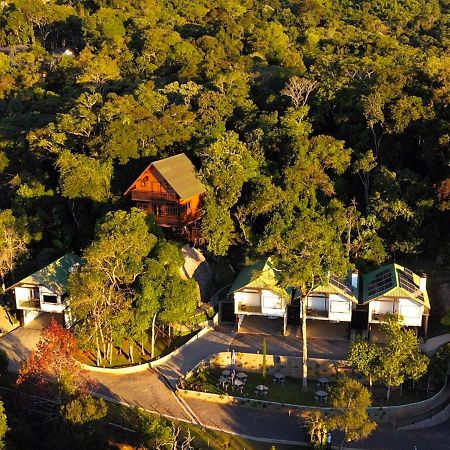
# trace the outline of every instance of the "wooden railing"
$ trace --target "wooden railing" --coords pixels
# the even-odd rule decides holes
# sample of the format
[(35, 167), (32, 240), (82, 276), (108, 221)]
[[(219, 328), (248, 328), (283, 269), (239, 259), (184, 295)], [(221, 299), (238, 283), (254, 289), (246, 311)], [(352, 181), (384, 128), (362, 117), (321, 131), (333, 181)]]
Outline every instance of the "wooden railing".
[(245, 303), (240, 303), (242, 302), (238, 303), (238, 308), (237, 313), (260, 313), (263, 311), (262, 310), (261, 306), (253, 305), (249, 305)]
[[(199, 219), (202, 213), (201, 209), (196, 210), (188, 210), (183, 213), (178, 215), (174, 214), (164, 214), (155, 216), (156, 224), (163, 226), (183, 226), (191, 223)], [(151, 213), (153, 212), (149, 211)]]
[(160, 202), (171, 202), (178, 203), (178, 199), (177, 194), (171, 193), (144, 191), (133, 190), (131, 193), (132, 200), (137, 201)]

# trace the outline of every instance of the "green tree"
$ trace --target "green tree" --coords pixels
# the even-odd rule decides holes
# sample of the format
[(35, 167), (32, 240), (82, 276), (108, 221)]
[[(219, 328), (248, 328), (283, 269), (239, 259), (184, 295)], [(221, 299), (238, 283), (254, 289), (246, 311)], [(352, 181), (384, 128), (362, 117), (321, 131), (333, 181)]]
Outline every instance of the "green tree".
[(425, 374), (428, 367), (429, 361), (428, 356), (421, 351), (419, 342), (413, 330), (407, 329), (403, 326), (401, 317), (388, 315), (383, 324), (382, 328), (386, 335), (387, 343), (382, 349), (380, 353), (380, 362), (378, 369), (375, 373), (379, 380), (387, 386), (386, 399), (389, 402), (391, 389), (393, 387), (401, 386), (407, 378), (416, 381)]
[(103, 202), (107, 200), (110, 195), (110, 186), (112, 174), (112, 166), (111, 162), (102, 162), (96, 159), (81, 155), (75, 155), (67, 151), (63, 151), (60, 155), (56, 164), (60, 172), (60, 184), (61, 194), (69, 199), (84, 198), (90, 199), (97, 202)]
[(349, 266), (339, 235), (331, 218), (324, 217), (319, 213), (313, 213), (305, 210), (302, 216), (274, 214), (270, 225), (266, 228), (264, 236), (258, 247), (261, 252), (274, 252), (284, 287), (285, 286), (295, 286), (301, 303), (302, 333), (302, 369), (303, 389), (307, 389), (307, 352), (306, 299), (314, 288), (328, 282), (329, 273), (343, 274)]
[(102, 222), (98, 227), (95, 241), (85, 250), (83, 255), (86, 262), (79, 271), (73, 272), (69, 279), (69, 291), (71, 298), (71, 309), (76, 318), (81, 321), (77, 331), (84, 345), (95, 345), (97, 358), (97, 364), (101, 364), (102, 356), (111, 363), (113, 351), (113, 343), (121, 340), (132, 318), (132, 305), (131, 286), (144, 269), (143, 262), (158, 239), (150, 232), (149, 219), (145, 212), (134, 207), (130, 212), (118, 211), (107, 214)]
[(379, 370), (380, 362), (380, 352), (382, 352), (377, 345), (363, 340), (358, 340), (353, 343), (350, 346), (348, 354), (348, 359), (356, 369), (366, 377), (369, 381), (370, 388), (372, 389), (372, 385), (374, 376)]
[(327, 442), (327, 435), (328, 419), (321, 410), (313, 410), (307, 414), (306, 424), (307, 430), (311, 444), (314, 449), (321, 450), (325, 449)]
[(250, 149), (239, 139), (237, 133), (227, 132), (198, 155), (202, 158), (202, 166), (201, 173), (203, 179), (210, 188), (207, 194), (207, 199), (204, 206), (205, 212), (202, 222), (202, 234), (207, 242), (208, 249), (219, 255), (224, 255), (228, 249), (234, 234), (235, 226), (231, 217), (230, 212), (239, 199), (244, 184), (257, 174), (260, 156), (252, 153)]
[(4, 439), (6, 434), (9, 430), (9, 428), (7, 422), (7, 418), (4, 407), (3, 402), (0, 401), (0, 449), (1, 449), (5, 448), (5, 444)]
[(371, 394), (366, 388), (357, 381), (353, 379), (344, 377), (338, 380), (337, 386), (332, 390), (330, 402), (335, 412), (329, 417), (329, 429), (342, 431), (344, 435), (339, 447), (341, 450), (345, 442), (349, 443), (354, 441), (363, 439), (370, 435), (376, 427), (376, 423), (370, 420), (367, 410), (371, 405)]
[(21, 226), (19, 221), (15, 218), (11, 210), (0, 211), (0, 276), (2, 280), (2, 289), (5, 290), (5, 278), (7, 275), (12, 273), (21, 257), (25, 256), (29, 239), (27, 235)]
[(108, 405), (103, 398), (96, 399), (89, 395), (82, 395), (84, 396), (76, 397), (61, 407), (61, 413), (64, 420), (73, 425), (85, 425), (87, 424), (91, 426), (106, 416), (108, 412)]

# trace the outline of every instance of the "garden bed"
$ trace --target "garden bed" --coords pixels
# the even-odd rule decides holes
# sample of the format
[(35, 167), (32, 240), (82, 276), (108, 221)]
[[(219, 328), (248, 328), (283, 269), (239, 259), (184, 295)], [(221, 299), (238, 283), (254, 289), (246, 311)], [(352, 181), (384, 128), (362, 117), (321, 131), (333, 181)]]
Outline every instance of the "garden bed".
[[(137, 342), (134, 343), (133, 350), (133, 362), (131, 361), (130, 354), (130, 347), (129, 342), (125, 342), (122, 346), (115, 346), (113, 352), (112, 365), (103, 359), (102, 363), (102, 367), (113, 368), (117, 368), (146, 363), (162, 357), (170, 353), (185, 343), (199, 331), (195, 329), (195, 331), (180, 335), (173, 338), (169, 341), (168, 339), (162, 339), (158, 337), (155, 342), (155, 353), (153, 358), (151, 358), (151, 344), (149, 340), (144, 342), (144, 353), (141, 352), (141, 344)], [(83, 357), (81, 360), (82, 363), (92, 366), (96, 366), (96, 352), (93, 350), (83, 352)]]

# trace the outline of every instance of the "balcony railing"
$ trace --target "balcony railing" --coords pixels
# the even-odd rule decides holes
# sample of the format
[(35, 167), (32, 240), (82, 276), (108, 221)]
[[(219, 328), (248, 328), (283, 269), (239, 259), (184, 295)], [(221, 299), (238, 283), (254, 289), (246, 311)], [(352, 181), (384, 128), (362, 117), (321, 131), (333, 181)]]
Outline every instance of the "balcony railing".
[(321, 319), (327, 318), (329, 317), (329, 313), (328, 311), (320, 310), (316, 310), (309, 308), (307, 308), (307, 315), (306, 313), (307, 318), (312, 318), (310, 319), (319, 318), (323, 318)]
[(250, 313), (252, 314), (257, 313), (261, 314), (262, 313), (262, 309), (261, 306), (255, 305), (249, 305), (245, 303), (238, 303), (238, 306), (237, 313)]
[(33, 299), (25, 300), (20, 300), (18, 303), (18, 309), (40, 309), (40, 299), (38, 298), (31, 298)]
[(171, 193), (144, 191), (133, 190), (131, 193), (131, 199), (135, 201), (158, 202), (172, 202), (177, 203), (179, 200), (176, 194)]

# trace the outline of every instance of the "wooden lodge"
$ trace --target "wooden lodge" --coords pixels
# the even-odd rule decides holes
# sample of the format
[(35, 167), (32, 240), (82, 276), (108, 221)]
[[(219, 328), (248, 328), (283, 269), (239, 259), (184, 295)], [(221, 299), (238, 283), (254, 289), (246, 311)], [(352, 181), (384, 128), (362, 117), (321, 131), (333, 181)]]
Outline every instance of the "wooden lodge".
[(195, 222), (200, 218), (201, 214), (202, 195), (205, 191), (205, 187), (198, 178), (195, 168), (185, 154), (181, 153), (177, 155), (153, 162), (146, 168), (124, 194), (130, 196), (135, 205), (154, 215), (157, 225), (164, 227), (182, 228)]

